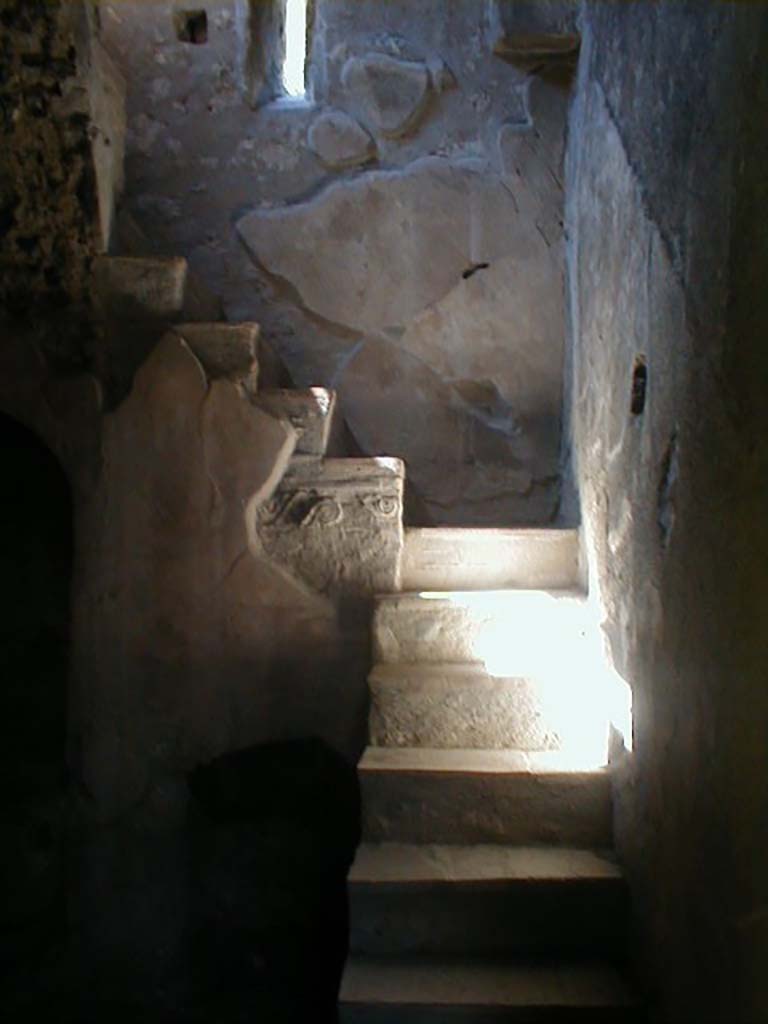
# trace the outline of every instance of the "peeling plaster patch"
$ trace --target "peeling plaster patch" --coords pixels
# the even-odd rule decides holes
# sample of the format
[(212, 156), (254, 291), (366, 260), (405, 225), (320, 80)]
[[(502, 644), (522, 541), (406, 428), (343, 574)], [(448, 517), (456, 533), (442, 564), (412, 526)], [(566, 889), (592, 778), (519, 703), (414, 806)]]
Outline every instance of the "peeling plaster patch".
[(272, 274), (286, 278), (299, 293), (304, 305), (327, 320), (362, 331), (379, 331), (391, 326), (404, 324), (448, 292), (471, 263), (490, 262), (523, 246), (528, 253), (536, 251), (536, 242), (517, 218), (513, 198), (495, 175), (437, 158), (427, 158), (417, 161), (404, 171), (370, 172), (360, 177), (334, 183), (313, 200), (287, 207), (253, 212), (240, 219), (236, 228), (249, 250)]
[(298, 164), (301, 157), (293, 139), (283, 141), (275, 141), (257, 144), (253, 163), (257, 163), (267, 168), (279, 171), (288, 171), (294, 169)]
[(376, 148), (372, 138), (360, 124), (342, 111), (328, 111), (317, 117), (310, 127), (307, 138), (309, 147), (327, 167), (338, 169), (355, 166), (368, 162), (375, 154)]
[(138, 198), (135, 203), (136, 210), (146, 217), (157, 218), (162, 222), (169, 223), (179, 221), (182, 217), (182, 209), (179, 201), (167, 197), (146, 195)]
[(168, 98), (172, 92), (172, 83), (170, 79), (166, 77), (162, 77), (153, 80), (150, 89), (150, 97), (152, 101), (159, 102)]
[(161, 122), (148, 116), (141, 112), (133, 119), (128, 134), (128, 141), (129, 145), (136, 148), (144, 155), (149, 155), (157, 139), (165, 127)]
[(430, 77), (425, 64), (396, 59), (385, 54), (371, 53), (362, 58), (351, 58), (343, 67), (341, 79), (353, 102), (372, 129), (388, 137), (395, 138), (410, 130), (422, 111), (429, 91)]
[(433, 57), (427, 62), (432, 88), (437, 93), (445, 92), (458, 86), (456, 77), (451, 69), (441, 57)]

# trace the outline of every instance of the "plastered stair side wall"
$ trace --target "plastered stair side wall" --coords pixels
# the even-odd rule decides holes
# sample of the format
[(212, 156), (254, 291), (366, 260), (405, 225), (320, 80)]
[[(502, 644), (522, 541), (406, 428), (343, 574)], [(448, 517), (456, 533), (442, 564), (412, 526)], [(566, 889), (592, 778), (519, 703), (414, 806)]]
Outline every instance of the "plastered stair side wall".
[[(506, 1020), (639, 1021), (638, 1009), (617, 968), (625, 944), (627, 893), (623, 875), (612, 854), (610, 781), (607, 769), (580, 765), (573, 757), (578, 739), (568, 720), (584, 683), (574, 657), (581, 649), (586, 628), (584, 593), (579, 588), (578, 532), (573, 530), (406, 530), (400, 593), (381, 594), (374, 609), (369, 746), (358, 765), (363, 798), (364, 840), (349, 876), (351, 904), (351, 956), (342, 986), (341, 1007), (344, 1024)], [(596, 733), (608, 727), (597, 714)]]

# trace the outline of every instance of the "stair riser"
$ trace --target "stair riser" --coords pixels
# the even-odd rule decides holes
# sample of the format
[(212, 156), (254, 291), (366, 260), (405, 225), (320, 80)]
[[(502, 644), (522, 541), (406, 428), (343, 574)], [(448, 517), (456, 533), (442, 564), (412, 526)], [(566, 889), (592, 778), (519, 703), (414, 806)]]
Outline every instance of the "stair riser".
[(581, 622), (578, 616), (579, 604), (568, 598), (557, 601), (498, 598), (484, 593), (475, 600), (416, 598), (380, 601), (375, 611), (373, 631), (374, 643), (374, 662), (389, 664), (416, 663), (481, 663), (500, 652), (510, 655), (509, 673), (522, 676), (563, 671), (580, 649)]
[(612, 845), (611, 825), (610, 782), (607, 773), (567, 773), (542, 776), (534, 774), (477, 774), (416, 772), (361, 771), (361, 782), (365, 839), (376, 842), (389, 841), (424, 843), (539, 843), (604, 848)]
[(259, 374), (258, 362), (259, 328), (255, 323), (236, 324), (219, 323), (187, 323), (176, 326), (174, 330), (187, 344), (202, 365), (209, 380), (226, 379), (241, 382), (252, 396), (258, 392)]
[(415, 678), (406, 676), (395, 685), (378, 681), (374, 673), (370, 679), (371, 705), (369, 729), (371, 743), (377, 746), (422, 747), (445, 749), (514, 749), (532, 751), (562, 749), (566, 723), (555, 718), (547, 706), (547, 696), (534, 681), (525, 679), (476, 679), (446, 678), (440, 683), (420, 685)]
[(518, 531), (445, 530), (434, 528), (407, 531), (402, 564), (402, 585), (404, 590), (462, 590), (524, 587), (529, 588), (575, 588), (579, 585), (578, 532), (574, 530)]
[(626, 892), (621, 882), (589, 881), (532, 882), (528, 881), (513, 884), (365, 885), (351, 885), (351, 948), (354, 953), (370, 955), (433, 954), (503, 955), (515, 953), (531, 954), (552, 953), (607, 954), (617, 959), (625, 948)]
[(436, 1006), (411, 1006), (392, 1004), (381, 1006), (360, 1006), (341, 1003), (339, 1014), (340, 1024), (443, 1024), (451, 1021), (457, 1024), (548, 1024), (642, 1024), (644, 1018), (636, 1011), (606, 1007), (587, 1008), (557, 1007), (499, 1008), (484, 1007), (480, 1008)]

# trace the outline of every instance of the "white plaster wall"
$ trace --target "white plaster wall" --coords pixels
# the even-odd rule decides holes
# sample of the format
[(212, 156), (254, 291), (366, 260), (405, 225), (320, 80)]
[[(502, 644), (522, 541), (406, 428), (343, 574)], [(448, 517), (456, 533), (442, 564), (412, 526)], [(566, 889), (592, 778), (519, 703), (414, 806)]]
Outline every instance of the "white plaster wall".
[[(311, 103), (252, 105), (247, 6), (233, 0), (208, 3), (209, 42), (198, 47), (176, 40), (171, 3), (103, 3), (104, 39), (128, 80), (127, 207), (155, 249), (188, 257), (193, 268), (220, 297), (229, 320), (256, 319), (299, 385), (334, 385), (356, 444), (364, 453), (403, 456), (409, 465), (411, 513), (426, 522), (485, 523), (545, 522), (557, 515), (563, 344), (562, 155), (568, 90), (566, 80), (533, 74), (492, 55), (502, 27), (495, 6), (474, 0), (389, 2), (320, 0), (316, 5), (310, 72)], [(309, 132), (330, 111), (369, 142), (335, 169), (313, 149)], [(401, 63), (381, 108), (351, 87), (349, 66), (373, 56)], [(284, 227), (280, 253), (256, 238), (258, 223), (269, 240), (278, 214)], [(379, 120), (402, 114), (407, 127), (380, 130)], [(332, 206), (339, 192), (350, 211), (341, 221)], [(355, 315), (375, 295), (376, 318)], [(414, 173), (425, 156), (434, 160), (426, 175)], [(459, 183), (453, 191), (440, 190), (447, 174)], [(450, 242), (433, 237), (439, 224)]]

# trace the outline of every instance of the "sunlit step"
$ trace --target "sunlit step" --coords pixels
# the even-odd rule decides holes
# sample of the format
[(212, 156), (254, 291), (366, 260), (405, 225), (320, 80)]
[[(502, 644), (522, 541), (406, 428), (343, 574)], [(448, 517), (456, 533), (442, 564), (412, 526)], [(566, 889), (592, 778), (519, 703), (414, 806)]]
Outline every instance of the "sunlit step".
[(626, 888), (620, 867), (611, 859), (594, 851), (568, 848), (489, 845), (419, 845), (395, 843), (362, 844), (349, 875), (352, 951), (367, 954), (462, 954), (554, 953), (567, 951), (619, 953), (626, 939)]
[(551, 678), (517, 677), (498, 678), (492, 675), (481, 664), (397, 663), (375, 665), (369, 677), (371, 704), (369, 723), (370, 742), (376, 746), (409, 747), (541, 750), (556, 750), (568, 746), (579, 749), (588, 741), (605, 751), (609, 718), (604, 703), (589, 700), (590, 689), (574, 670), (565, 670)]
[(364, 834), (367, 840), (415, 843), (492, 843), (545, 844), (608, 848), (612, 841), (609, 773), (586, 760), (564, 752), (527, 753), (511, 750), (467, 750), (379, 747), (368, 747), (359, 764), (363, 808)]
[(592, 1024), (629, 1024), (640, 1020), (635, 1004), (624, 981), (616, 970), (603, 964), (551, 962), (545, 964), (504, 962), (490, 963), (451, 959), (438, 960), (355, 958), (348, 963), (340, 992), (340, 1018), (343, 1024), (442, 1024), (447, 1020), (475, 1024), (486, 1021), (531, 1023), (537, 1021)]
[(424, 662), (455, 663), (482, 662), (494, 675), (509, 676), (539, 675), (574, 667), (581, 654), (587, 652), (588, 610), (584, 595), (577, 591), (559, 590), (504, 590), (401, 593), (377, 598), (373, 625), (374, 661), (386, 663), (413, 663)]
[(407, 591), (432, 590), (471, 590), (517, 588), (548, 588), (559, 589), (576, 588), (579, 584), (579, 530), (547, 528), (493, 529), (435, 527), (406, 529), (402, 561), (402, 590)]

